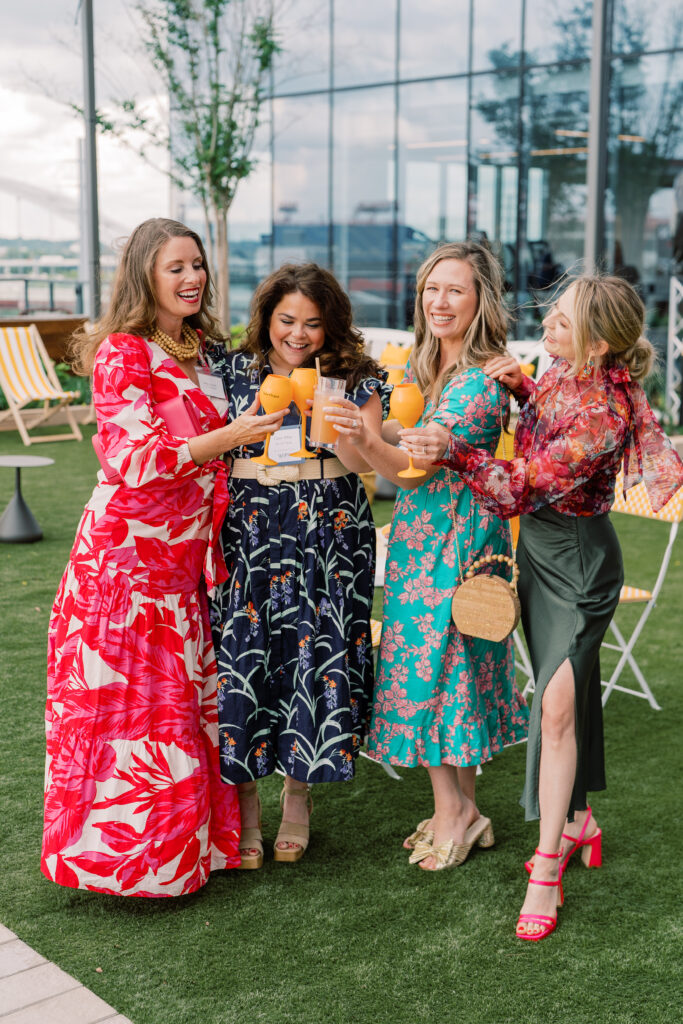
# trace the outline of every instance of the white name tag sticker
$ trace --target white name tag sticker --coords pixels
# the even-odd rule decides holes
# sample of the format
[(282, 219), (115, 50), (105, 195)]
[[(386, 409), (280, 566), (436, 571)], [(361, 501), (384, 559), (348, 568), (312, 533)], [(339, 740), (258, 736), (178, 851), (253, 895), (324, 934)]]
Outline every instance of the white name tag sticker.
[(299, 425), (282, 427), (271, 435), (268, 450), (269, 456), (279, 464), (294, 464), (304, 462), (303, 458), (292, 456), (291, 453), (298, 450), (301, 445), (301, 434)]
[(223, 415), (227, 412), (228, 406), (228, 402), (222, 377), (198, 366), (196, 370), (199, 386), (204, 394), (210, 399), (219, 413)]

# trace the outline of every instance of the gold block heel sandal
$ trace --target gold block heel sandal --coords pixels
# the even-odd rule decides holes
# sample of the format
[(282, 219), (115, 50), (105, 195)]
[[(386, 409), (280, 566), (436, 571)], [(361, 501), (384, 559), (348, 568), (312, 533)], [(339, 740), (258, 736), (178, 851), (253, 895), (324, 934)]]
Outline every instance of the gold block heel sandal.
[[(307, 848), (309, 843), (310, 829), (308, 824), (303, 824), (287, 821), (283, 819), (276, 837), (274, 847), (274, 860), (280, 862), (294, 862), (300, 860)], [(305, 799), (310, 818), (313, 808), (309, 785), (289, 787), (284, 783), (280, 798), (281, 807), (284, 807), (285, 795)], [(278, 849), (278, 843), (290, 843), (290, 849)]]

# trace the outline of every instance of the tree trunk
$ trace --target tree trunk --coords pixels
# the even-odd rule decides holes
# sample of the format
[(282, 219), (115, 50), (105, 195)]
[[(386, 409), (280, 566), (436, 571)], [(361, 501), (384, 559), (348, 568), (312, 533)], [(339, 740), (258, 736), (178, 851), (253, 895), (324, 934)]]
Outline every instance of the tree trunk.
[(214, 208), (214, 216), (216, 228), (217, 306), (219, 317), (224, 331), (229, 338), (230, 335), (230, 311), (229, 288), (230, 283), (229, 264), (229, 253), (227, 215), (227, 210)]

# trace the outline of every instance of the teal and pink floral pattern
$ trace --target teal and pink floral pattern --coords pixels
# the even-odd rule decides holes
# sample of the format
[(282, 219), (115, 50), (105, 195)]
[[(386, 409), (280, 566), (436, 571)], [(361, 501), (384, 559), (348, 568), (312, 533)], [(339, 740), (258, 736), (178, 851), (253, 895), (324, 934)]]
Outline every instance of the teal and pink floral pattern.
[[(492, 643), (460, 635), (451, 618), (451, 602), (458, 575), (458, 548), (463, 569), (483, 554), (510, 554), (510, 534), (507, 525), (478, 504), (467, 487), (447, 470), (442, 469), (421, 486), (400, 493), (395, 506), (387, 552), (384, 597), (384, 620), (368, 747), (371, 758), (405, 766), (476, 765), (486, 761), (506, 745), (525, 738), (529, 711), (515, 684), (512, 642)], [(501, 402), (506, 413), (508, 404), (493, 381), (475, 368), (462, 371), (445, 388), (433, 418), (476, 446), (494, 453), (501, 429)], [(452, 522), (450, 476), (457, 529)], [(434, 411), (429, 403), (424, 415)]]

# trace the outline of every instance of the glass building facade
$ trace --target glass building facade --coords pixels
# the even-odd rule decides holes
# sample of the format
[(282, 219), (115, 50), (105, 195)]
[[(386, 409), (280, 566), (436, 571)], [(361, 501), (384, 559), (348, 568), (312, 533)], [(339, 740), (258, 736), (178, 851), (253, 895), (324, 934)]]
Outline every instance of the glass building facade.
[[(283, 3), (279, 37), (282, 49), (272, 76), (272, 93), (256, 147), (258, 170), (239, 189), (231, 214), (234, 318), (244, 319), (253, 285), (269, 270), (289, 260), (314, 260), (333, 270), (351, 296), (358, 325), (403, 328), (411, 323), (416, 267), (437, 244), (470, 236), (489, 240), (503, 260), (510, 303), (517, 311), (516, 336), (529, 336), (537, 321), (532, 299), (564, 270), (582, 266), (588, 231), (604, 266), (633, 280), (647, 302), (652, 336), (665, 336), (668, 281), (674, 265), (674, 237), (683, 215), (683, 8), (679, 0), (596, 0), (604, 14), (604, 43), (593, 58), (594, 0), (574, 0), (560, 7), (549, 0), (293, 0)], [(602, 72), (602, 107), (595, 112), (595, 61)], [(597, 177), (589, 174), (590, 131), (596, 134)]]

